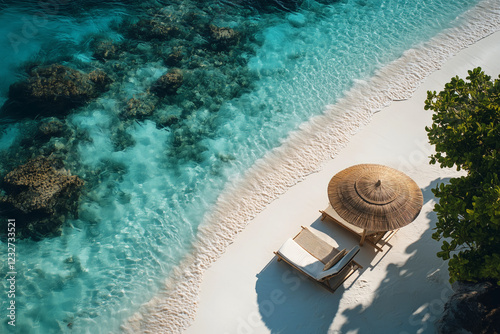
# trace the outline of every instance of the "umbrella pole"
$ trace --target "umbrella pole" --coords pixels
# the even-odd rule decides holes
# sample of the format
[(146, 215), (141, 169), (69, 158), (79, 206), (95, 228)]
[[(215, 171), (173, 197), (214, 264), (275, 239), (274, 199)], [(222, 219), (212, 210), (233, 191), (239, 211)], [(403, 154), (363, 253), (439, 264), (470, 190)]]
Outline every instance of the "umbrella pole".
[(358, 245), (363, 246), (364, 242), (366, 237), (367, 231), (366, 229), (363, 229), (363, 231), (360, 243), (360, 244)]

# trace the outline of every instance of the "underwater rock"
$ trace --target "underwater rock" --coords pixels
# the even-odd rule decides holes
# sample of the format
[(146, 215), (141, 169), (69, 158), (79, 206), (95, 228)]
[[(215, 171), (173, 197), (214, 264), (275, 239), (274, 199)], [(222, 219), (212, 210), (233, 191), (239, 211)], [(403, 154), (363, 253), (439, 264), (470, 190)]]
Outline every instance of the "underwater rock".
[(161, 115), (161, 117), (158, 117), (157, 124), (162, 125), (160, 126), (170, 127), (173, 125), (177, 124), (179, 121), (179, 117), (175, 115), (171, 115), (165, 116)]
[(93, 47), (94, 50), (93, 57), (99, 60), (106, 60), (113, 59), (117, 58), (118, 48), (113, 42), (112, 40), (101, 40), (96, 43)]
[[(88, 74), (79, 71), (59, 64), (54, 64), (46, 67), (39, 67), (33, 70), (29, 73), (29, 77), (26, 81), (14, 83), (9, 89), (9, 100), (6, 104), (10, 111), (43, 114), (55, 114), (68, 112), (72, 108), (80, 106), (104, 92), (111, 81), (104, 71), (96, 70)], [(22, 113), (19, 117), (28, 116)]]
[(143, 18), (136, 23), (126, 25), (125, 28), (129, 36), (135, 39), (139, 39), (145, 41), (153, 41), (169, 42), (177, 39), (184, 40), (191, 40), (193, 36), (205, 30), (208, 25), (218, 13), (207, 13), (208, 7), (206, 3), (201, 5), (200, 8), (189, 2), (182, 1), (182, 4), (174, 5), (168, 5), (161, 8), (156, 7), (145, 12)]
[(437, 323), (437, 330), (439, 334), (454, 333), (466, 333), (491, 334), (500, 333), (500, 305), (498, 301), (500, 300), (500, 286), (490, 282), (471, 283), (467, 282), (454, 282), (453, 287), (454, 293), (447, 302), (441, 319)]
[(39, 125), (38, 129), (39, 133), (43, 136), (50, 137), (57, 137), (62, 136), (63, 133), (65, 129), (64, 125), (61, 121), (56, 118), (50, 118), (46, 120), (45, 120)]
[(249, 91), (255, 78), (253, 74), (243, 67), (235, 67), (233, 64), (220, 66), (210, 64), (210, 66), (201, 66), (194, 70), (188, 70), (184, 71), (184, 77), (182, 93), (183, 100), (179, 102), (179, 106), (183, 108), (187, 115), (192, 111), (202, 107), (214, 112), (218, 111), (225, 101), (236, 98)]
[(128, 100), (126, 109), (122, 112), (121, 116), (128, 118), (143, 118), (152, 115), (158, 101), (158, 98), (155, 97), (148, 94), (147, 96), (137, 98), (135, 97)]
[(224, 27), (218, 27), (210, 24), (209, 28), (210, 32), (209, 35), (212, 42), (213, 42), (212, 47), (220, 51), (225, 50), (232, 46), (237, 44), (239, 40), (239, 33), (230, 28)]
[(173, 48), (172, 52), (167, 55), (164, 59), (165, 64), (169, 66), (179, 66), (184, 58), (183, 49), (182, 47), (176, 47), (174, 48)]
[(143, 19), (133, 25), (130, 31), (132, 37), (139, 39), (146, 40), (160, 39), (161, 40), (167, 40), (178, 35), (180, 31), (178, 27), (172, 22), (167, 21), (167, 23), (159, 18), (154, 18), (152, 19)]
[(158, 96), (163, 97), (163, 96), (176, 94), (178, 89), (183, 83), (183, 75), (181, 70), (177, 68), (173, 68), (175, 69), (170, 69), (167, 73), (160, 77), (155, 83), (152, 88), (152, 91), (156, 93)]
[(42, 235), (51, 235), (57, 233), (67, 214), (75, 214), (81, 189), (84, 183), (78, 176), (73, 176), (68, 170), (64, 169), (60, 161), (41, 156), (27, 162), (26, 164), (19, 166), (7, 174), (3, 180), (3, 185), (6, 195), (0, 199), (0, 203), (22, 221), (20, 228), (20, 234), (36, 238)]
[(207, 12), (208, 8), (202, 5), (203, 9), (198, 8), (194, 8), (190, 11), (184, 12), (182, 19), (184, 24), (189, 26), (193, 31), (199, 32), (205, 29), (208, 24), (213, 20), (213, 15)]
[(88, 79), (92, 82), (94, 83), (94, 88), (96, 93), (101, 93), (105, 91), (107, 89), (108, 85), (112, 83), (112, 81), (108, 75), (102, 70), (98, 69), (93, 71), (88, 74)]

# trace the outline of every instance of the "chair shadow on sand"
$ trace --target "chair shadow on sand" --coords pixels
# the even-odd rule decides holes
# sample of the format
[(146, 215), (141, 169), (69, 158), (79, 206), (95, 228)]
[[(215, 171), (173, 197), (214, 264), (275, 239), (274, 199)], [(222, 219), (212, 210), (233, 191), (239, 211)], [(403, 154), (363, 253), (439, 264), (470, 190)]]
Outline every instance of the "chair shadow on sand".
[(294, 269), (284, 261), (278, 262), (275, 256), (257, 276), (256, 291), (259, 310), (263, 321), (271, 333), (327, 333), (329, 325), (337, 313), (339, 301), (344, 289), (342, 286), (333, 294)]
[[(411, 255), (404, 265), (390, 264), (381, 286), (376, 289), (371, 305), (364, 307), (360, 305), (343, 311), (341, 315), (348, 318), (339, 332), (373, 333), (378, 331), (390, 332), (392, 325), (395, 314), (404, 315), (409, 334), (422, 329), (433, 330), (429, 324), (433, 315), (440, 313), (444, 304), (443, 299), (452, 293), (449, 287), (443, 289), (443, 279), (447, 281), (447, 273), (444, 265), (437, 269), (428, 269), (427, 262), (431, 256), (434, 263), (439, 244), (430, 238), (437, 219), (432, 210), (427, 217), (430, 221), (431, 229), (427, 229), (420, 239), (406, 248), (406, 253)], [(294, 269), (283, 261), (277, 262), (275, 256), (257, 276), (256, 288), (259, 311), (263, 321), (271, 333), (328, 333), (330, 325), (338, 314), (340, 300), (347, 289), (353, 288), (358, 278), (364, 285), (371, 282), (363, 282), (363, 271), (372, 270), (377, 263), (372, 263), (377, 253), (372, 247), (365, 246), (355, 260), (361, 263), (364, 267), (341, 285), (333, 294)], [(339, 244), (339, 248), (350, 248), (356, 244), (356, 239), (338, 227), (321, 221), (319, 216), (311, 227), (329, 235)], [(418, 288), (421, 280), (428, 280), (436, 287), (438, 299), (425, 307), (414, 310), (404, 302), (410, 298), (419, 300), (418, 305), (425, 305), (427, 293), (423, 294)], [(430, 190), (439, 183), (448, 182), (449, 179), (437, 179), (423, 189), (424, 205), (435, 198)], [(384, 257), (392, 248), (390, 242), (384, 249)], [(420, 255), (420, 249), (430, 249), (432, 250)], [(424, 268), (415, 272), (414, 268)], [(391, 242), (397, 242), (394, 237)], [(377, 324), (382, 327), (376, 329)]]

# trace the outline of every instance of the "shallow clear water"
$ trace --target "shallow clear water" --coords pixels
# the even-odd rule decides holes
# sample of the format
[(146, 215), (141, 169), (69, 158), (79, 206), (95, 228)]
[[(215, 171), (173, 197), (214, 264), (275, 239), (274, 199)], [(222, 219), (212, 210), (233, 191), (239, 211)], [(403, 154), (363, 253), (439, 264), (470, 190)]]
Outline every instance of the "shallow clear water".
[[(206, 13), (212, 23), (249, 33), (230, 54), (208, 53), (215, 59), (186, 64), (184, 88), (179, 89), (178, 96), (159, 103), (153, 115), (144, 119), (125, 119), (120, 116), (128, 99), (145, 94), (154, 82), (169, 69), (157, 52), (158, 45), (148, 41), (134, 41), (125, 32), (138, 16), (158, 15), (158, 5), (143, 3), (136, 8), (132, 2), (82, 3), (81, 8), (62, 6), (44, 16), (45, 20), (30, 31), (26, 22), (33, 22), (42, 8), (16, 2), (0, 11), (0, 43), (3, 62), (0, 68), (0, 98), (5, 102), (9, 85), (23, 77), (22, 65), (28, 62), (56, 62), (82, 69), (101, 67), (117, 76), (110, 90), (85, 106), (74, 110), (64, 120), (75, 136), (64, 140), (54, 139), (46, 145), (60, 147), (54, 152), (65, 155), (67, 167), (87, 182), (79, 206), (79, 218), (66, 220), (61, 235), (36, 241), (18, 239), (16, 250), (16, 333), (105, 333), (118, 331), (119, 325), (157, 292), (164, 279), (189, 251), (205, 213), (210, 211), (223, 188), (243, 174), (254, 162), (286, 139), (289, 133), (339, 99), (356, 82), (366, 80), (382, 67), (444, 29), (457, 24), (457, 17), (478, 1), (362, 1), (346, 0), (323, 3), (305, 1), (294, 11), (255, 8), (258, 3), (192, 2), (163, 2), (174, 13), (197, 10)], [(16, 150), (23, 150), (22, 138), (28, 135), (34, 121), (3, 118), (0, 124), (0, 154), (14, 160)], [(122, 43), (127, 40), (130, 52), (121, 58), (103, 64), (92, 57), (91, 45), (96, 36)], [(208, 48), (202, 37), (190, 39), (199, 49)], [(4, 160), (0, 165), (1, 177), (5, 175), (11, 162)], [(2, 332), (13, 332), (3, 316), (0, 326)], [(7, 247), (2, 239), (0, 257), (6, 259)], [(0, 273), (7, 273), (6, 261), (1, 260)], [(164, 121), (168, 116), (178, 119), (173, 125)], [(7, 298), (2, 294), (2, 310), (6, 308)], [(2, 292), (7, 289), (7, 280), (1, 280)]]

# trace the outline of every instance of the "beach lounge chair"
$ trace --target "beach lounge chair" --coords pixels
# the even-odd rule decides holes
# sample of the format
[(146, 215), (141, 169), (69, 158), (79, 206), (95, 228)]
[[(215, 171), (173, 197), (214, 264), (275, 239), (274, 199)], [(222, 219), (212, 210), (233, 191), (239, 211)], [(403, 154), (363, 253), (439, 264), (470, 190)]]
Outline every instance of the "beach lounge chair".
[(321, 237), (316, 233), (303, 226), (302, 229), (293, 239), (288, 239), (275, 254), (279, 261), (283, 260), (297, 270), (318, 283), (332, 293), (348, 278), (358, 269), (362, 267), (353, 260), (355, 256), (359, 251), (360, 247), (356, 246), (349, 251), (344, 250), (340, 251), (330, 243), (332, 241), (327, 241), (326, 236)]
[(383, 250), (381, 247), (385, 245), (396, 233), (399, 229), (394, 230), (390, 231), (369, 231), (349, 223), (339, 216), (337, 212), (333, 208), (330, 204), (325, 210), (319, 210), (322, 215), (321, 219), (322, 221), (327, 217), (332, 221), (350, 232), (360, 237), (360, 241), (359, 245), (362, 246), (365, 242), (371, 245), (377, 250), (382, 252)]

